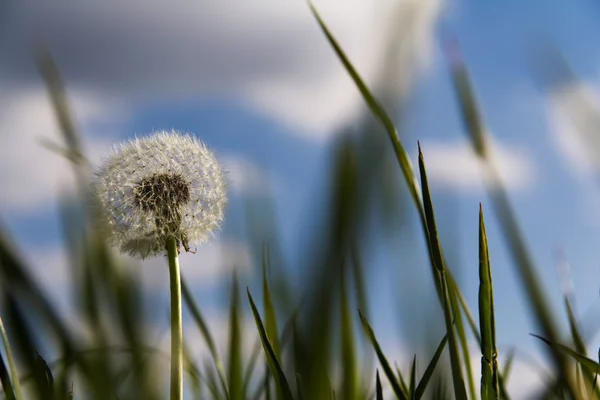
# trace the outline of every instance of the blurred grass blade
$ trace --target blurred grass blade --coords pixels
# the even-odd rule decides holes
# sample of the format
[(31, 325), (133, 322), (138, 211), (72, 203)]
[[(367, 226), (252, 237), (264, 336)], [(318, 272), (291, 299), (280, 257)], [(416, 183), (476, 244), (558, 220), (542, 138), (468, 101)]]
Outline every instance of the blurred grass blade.
[(292, 400), (293, 396), (284, 372), (275, 352), (271, 344), (265, 328), (259, 314), (251, 295), (248, 289), (247, 293), (257, 327), (263, 346), (270, 370), (274, 377), (277, 385), (280, 388), (282, 395), (285, 400)]
[[(314, 6), (309, 0), (309, 6), (320, 27), (348, 73), (354, 82), (374, 116), (382, 122), (390, 137), (403, 174), (414, 202), (419, 207), (421, 203), (421, 197), (419, 193), (417, 180), (413, 170), (412, 164), (408, 155), (399, 139), (399, 136), (393, 122), (381, 104), (375, 99), (362, 79), (347, 57), (344, 52), (331, 33)], [(419, 211), (423, 220), (422, 210)]]
[(262, 267), (263, 279), (263, 298), (265, 310), (265, 321), (267, 333), (271, 339), (271, 343), (277, 357), (280, 357), (279, 334), (277, 324), (277, 318), (270, 291), (267, 276), (267, 271), (270, 266), (270, 257), (269, 248), (266, 243), (263, 252), (263, 263)]
[(438, 362), (440, 358), (447, 341), (448, 336), (444, 334), (444, 336), (438, 347), (435, 352), (433, 357), (426, 369), (417, 386), (415, 392), (415, 399), (421, 399), (434, 372)]
[(417, 360), (416, 355), (414, 355), (413, 360), (411, 371), (410, 381), (409, 388), (409, 399), (412, 400), (416, 399), (416, 388)]
[(504, 365), (504, 367), (501, 374), (505, 381), (506, 383), (507, 381), (511, 371), (512, 365), (514, 361), (515, 351), (512, 347), (508, 353), (506, 361)]
[(229, 398), (232, 400), (243, 400), (246, 395), (242, 392), (243, 388), (242, 354), (242, 339), (240, 322), (239, 299), (239, 290), (237, 276), (234, 270), (232, 281), (230, 304), (229, 337), (229, 351), (228, 376)]
[(184, 340), (183, 344), (184, 370), (186, 371), (188, 378), (188, 384), (192, 393), (196, 399), (202, 399), (201, 373), (194, 363), (189, 347)]
[(470, 327), (472, 333), (478, 343), (479, 347), (481, 347), (481, 338), (480, 334), (479, 329), (469, 308), (464, 297), (460, 291), (457, 291), (456, 294), (462, 309), (467, 318), (468, 323)]
[(404, 393), (406, 393), (408, 398), (409, 389), (408, 386), (405, 381), (400, 369), (397, 364), (395, 366), (397, 378), (398, 378), (400, 385)]
[[(2, 384), (7, 397), (11, 394), (17, 400), (21, 400), (23, 399), (18, 372), (16, 366), (14, 358), (2, 318), (0, 318), (0, 332), (10, 372), (10, 377), (2, 378)], [(4, 362), (2, 360), (2, 364), (5, 370)]]
[(466, 332), (463, 321), (463, 317), (461, 312), (458, 297), (461, 296), (460, 289), (446, 267), (446, 276), (450, 301), (454, 324), (462, 353), (464, 365), (464, 371), (467, 377), (468, 386), (470, 398), (476, 398), (477, 392), (475, 388), (475, 380), (471, 364), (471, 357), (469, 345)]
[(36, 60), (37, 66), (46, 86), (60, 128), (62, 132), (70, 154), (67, 158), (71, 160), (80, 167), (85, 165), (86, 160), (83, 154), (79, 136), (69, 110), (64, 84), (58, 68), (53, 58), (46, 48), (39, 44), (36, 48)]
[(218, 353), (214, 340), (206, 323), (200, 309), (192, 295), (182, 274), (181, 279), (181, 287), (184, 301), (186, 304), (193, 319), (201, 333), (213, 359), (221, 385), (226, 394), (227, 398), (229, 396), (229, 392), (225, 375), (223, 364)]
[(534, 334), (530, 334), (539, 339), (545, 343), (549, 346), (554, 348), (570, 356), (576, 361), (587, 371), (593, 374), (596, 374), (596, 372), (600, 366), (598, 363), (568, 347), (564, 345), (557, 343), (552, 342), (546, 339), (541, 336)]
[(35, 367), (35, 372), (38, 377), (37, 380), (43, 384), (43, 391), (44, 395), (43, 398), (49, 400), (53, 400), (55, 391), (54, 390), (54, 378), (52, 373), (45, 360), (38, 354), (36, 354)]
[[(451, 75), (467, 131), (477, 155), (484, 161), (483, 170), (487, 187), (509, 250), (532, 311), (538, 325), (542, 330), (543, 334), (552, 342), (556, 342), (559, 337), (558, 329), (543, 291), (533, 261), (527, 248), (514, 211), (502, 182), (499, 172), (489, 155), (488, 140), (479, 111), (476, 106), (475, 94), (470, 84), (468, 73), (460, 54), (457, 41), (453, 41), (447, 48), (451, 66)], [(569, 367), (563, 354), (554, 348), (550, 348), (554, 365), (562, 382), (566, 387), (570, 395), (579, 398)], [(477, 118), (472, 117), (477, 114)]]
[(255, 341), (250, 358), (246, 366), (246, 369), (244, 375), (244, 393), (249, 393), (249, 387), (258, 359), (262, 345), (261, 344), (260, 338)]
[(341, 341), (342, 382), (341, 399), (354, 399), (357, 394), (357, 383), (358, 379), (356, 356), (355, 351), (354, 332), (346, 284), (345, 276), (342, 272), (341, 280), (340, 297), (340, 319)]
[(454, 331), (453, 323), (454, 317), (451, 308), (450, 292), (448, 283), (446, 277), (446, 269), (437, 232), (433, 206), (431, 195), (429, 189), (423, 154), (419, 144), (419, 167), (421, 175), (421, 188), (423, 195), (423, 201), (426, 218), (426, 227), (428, 232), (431, 249), (432, 257), (441, 285), (443, 296), (443, 309), (448, 337), (451, 366), (455, 396), (457, 400), (467, 400), (466, 390), (463, 378), (459, 354)]
[(9, 372), (7, 368), (1, 353), (0, 354), (0, 382), (2, 386), (3, 394), (7, 400), (16, 400), (15, 393)]
[(370, 325), (359, 310), (359, 315), (363, 328), (375, 351), (381, 365), (396, 397), (402, 400), (408, 400), (408, 394), (402, 387), (396, 378), (392, 369), (380, 346)]
[[(265, 321), (267, 334), (270, 339), (275, 353), (279, 360), (281, 357), (279, 341), (279, 336), (276, 313), (273, 304), (267, 277), (267, 271), (270, 270), (270, 253), (268, 245), (265, 243), (263, 247), (262, 262), (263, 293), (263, 300), (265, 311)], [(277, 387), (276, 394), (278, 400), (282, 398), (281, 391)]]
[(301, 387), (302, 388), (300, 380), (300, 375), (296, 373), (295, 376), (296, 380), (297, 394), (297, 399), (299, 400), (303, 400), (302, 391)]
[(481, 384), (480, 391), (482, 400), (493, 399), (499, 399), (497, 351), (496, 343), (495, 320), (492, 277), (489, 252), (485, 227), (483, 210), (480, 203), (479, 218), (479, 277), (480, 281), (479, 290), (479, 309), (482, 357), (481, 358)]
[(376, 374), (376, 400), (383, 400), (383, 392), (381, 383), (379, 375), (379, 371), (377, 369)]

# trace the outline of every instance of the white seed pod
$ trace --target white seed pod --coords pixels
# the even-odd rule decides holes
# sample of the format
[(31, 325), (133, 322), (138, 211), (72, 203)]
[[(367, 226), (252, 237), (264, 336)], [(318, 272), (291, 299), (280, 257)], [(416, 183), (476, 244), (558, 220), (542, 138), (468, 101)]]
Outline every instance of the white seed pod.
[(176, 238), (179, 244), (200, 244), (208, 239), (221, 226), (227, 201), (225, 175), (216, 157), (205, 145), (193, 136), (173, 131), (161, 131), (117, 145), (95, 174), (92, 189), (98, 201), (99, 210), (108, 227), (111, 244), (130, 255), (142, 258), (164, 253), (168, 238)]

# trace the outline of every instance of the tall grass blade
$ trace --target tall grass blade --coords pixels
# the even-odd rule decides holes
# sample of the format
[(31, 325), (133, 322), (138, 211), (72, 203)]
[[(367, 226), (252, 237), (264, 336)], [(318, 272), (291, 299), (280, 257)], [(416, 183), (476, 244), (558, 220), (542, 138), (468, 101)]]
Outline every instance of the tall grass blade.
[(340, 343), (341, 347), (342, 379), (342, 389), (340, 393), (342, 399), (355, 399), (357, 392), (357, 380), (358, 376), (356, 359), (353, 323), (347, 291), (346, 283), (344, 274), (342, 274), (342, 278), (340, 294), (340, 323), (341, 339)]
[(199, 329), (213, 359), (217, 372), (221, 386), (226, 394), (226, 396), (229, 396), (229, 392), (223, 364), (216, 347), (215, 342), (208, 326), (205, 321), (200, 309), (192, 295), (186, 282), (182, 274), (181, 279), (181, 285), (183, 300), (187, 306), (192, 317), (198, 328)]
[(230, 305), (229, 336), (229, 352), (228, 375), (229, 398), (232, 400), (242, 400), (246, 397), (243, 392), (242, 347), (242, 341), (239, 305), (239, 292), (238, 281), (236, 273), (233, 273), (231, 290)]
[(364, 330), (376, 353), (378, 359), (380, 363), (396, 397), (402, 400), (407, 400), (409, 396), (407, 392), (402, 387), (395, 376), (393, 371), (375, 336), (373, 330), (360, 311), (359, 313), (360, 320)]
[(377, 369), (376, 374), (376, 400), (383, 400), (383, 391), (379, 375), (379, 371)]
[(437, 232), (433, 206), (428, 184), (423, 154), (419, 144), (419, 167), (421, 175), (421, 187), (423, 195), (424, 208), (426, 217), (426, 225), (431, 246), (432, 257), (441, 285), (443, 296), (443, 309), (448, 337), (451, 366), (455, 395), (456, 399), (461, 400), (467, 399), (467, 395), (463, 378), (459, 354), (455, 336), (453, 324), (454, 318), (451, 307), (450, 292), (448, 283), (446, 277), (446, 269)]
[[(479, 115), (473, 90), (471, 86), (467, 70), (461, 58), (457, 43), (453, 42), (448, 48), (448, 52), (451, 63), (451, 75), (467, 131), (477, 155), (484, 161), (483, 170), (488, 190), (509, 250), (524, 290), (537, 323), (545, 337), (555, 343), (559, 337), (558, 329), (541, 287), (540, 280), (537, 275), (535, 266), (527, 248), (514, 211), (497, 169), (489, 156), (488, 141), (481, 117), (473, 118), (472, 115)], [(550, 348), (550, 354), (561, 381), (566, 387), (570, 395), (579, 398), (578, 392), (564, 355), (554, 348)]]
[(414, 355), (413, 360), (411, 371), (409, 387), (409, 399), (412, 400), (416, 399), (416, 392), (415, 394), (417, 383), (416, 385), (417, 364), (417, 360), (416, 355)]
[(480, 282), (479, 289), (479, 313), (481, 340), (481, 384), (480, 391), (482, 400), (493, 399), (499, 399), (497, 353), (496, 342), (495, 321), (492, 277), (489, 252), (485, 227), (483, 211), (480, 204), (479, 217), (479, 278)]
[(280, 362), (271, 344), (265, 328), (251, 295), (248, 289), (247, 293), (257, 327), (263, 346), (270, 370), (274, 377), (277, 385), (280, 389), (284, 400), (292, 400), (293, 396), (286, 377)]
[(446, 344), (448, 336), (445, 335), (439, 345), (435, 352), (433, 357), (426, 369), (417, 386), (415, 392), (415, 399), (420, 399), (422, 398), (432, 376)]

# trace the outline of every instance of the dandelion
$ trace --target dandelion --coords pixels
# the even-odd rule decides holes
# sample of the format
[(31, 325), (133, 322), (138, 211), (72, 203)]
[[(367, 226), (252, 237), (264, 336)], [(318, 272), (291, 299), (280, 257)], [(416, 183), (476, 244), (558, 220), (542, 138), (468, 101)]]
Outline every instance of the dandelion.
[(205, 145), (189, 134), (163, 131), (119, 145), (97, 172), (93, 185), (93, 191), (98, 200), (99, 210), (109, 229), (109, 241), (123, 252), (142, 258), (167, 253), (169, 263), (171, 302), (171, 399), (182, 399), (182, 360), (181, 288), (178, 255), (181, 244), (186, 251), (190, 251), (190, 243), (199, 244), (208, 239), (222, 223), (226, 198), (225, 176), (215, 156)]
[(168, 239), (173, 238), (187, 250), (190, 244), (200, 244), (209, 238), (221, 225), (226, 199), (225, 176), (216, 158), (206, 146), (192, 136), (163, 131), (122, 144), (116, 148), (96, 174), (94, 189), (109, 228), (109, 238), (114, 246), (133, 256), (143, 258), (164, 253)]

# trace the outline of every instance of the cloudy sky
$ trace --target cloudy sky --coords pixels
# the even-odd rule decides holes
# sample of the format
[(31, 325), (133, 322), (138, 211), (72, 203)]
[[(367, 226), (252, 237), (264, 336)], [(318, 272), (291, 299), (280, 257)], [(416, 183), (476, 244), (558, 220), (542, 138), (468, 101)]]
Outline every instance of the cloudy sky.
[[(67, 84), (68, 97), (91, 159), (98, 161), (114, 142), (158, 129), (176, 129), (193, 132), (216, 150), (231, 174), (232, 219), (241, 215), (239, 198), (273, 194), (288, 250), (318, 202), (313, 189), (322, 181), (332, 140), (359, 121), (365, 110), (360, 97), (321, 34), (304, 1), (217, 1), (180, 2), (166, 6), (157, 2), (37, 3), (32, 1), (0, 3), (0, 182), (0, 214), (23, 249), (37, 249), (29, 254), (36, 275), (55, 294), (68, 282), (56, 210), (59, 190), (72, 180), (67, 163), (40, 145), (42, 137), (60, 142), (59, 131), (41, 80), (32, 61), (32, 44), (40, 40), (49, 48)], [(600, 234), (600, 194), (597, 180), (599, 145), (591, 121), (600, 106), (600, 75), (596, 42), (600, 9), (594, 2), (509, 2), (480, 4), (463, 0), (319, 0), (316, 5), (353, 62), (382, 99), (403, 103), (410, 111), (401, 126), (406, 147), (416, 159), (416, 141), (421, 140), (440, 217), (452, 223), (450, 243), (460, 263), (460, 284), (473, 310), (477, 302), (477, 209), (481, 201), (487, 214), (496, 297), (498, 336), (501, 350), (514, 345), (539, 358), (540, 348), (528, 334), (532, 329), (519, 287), (483, 189), (476, 161), (466, 140), (440, 44), (448, 32), (458, 37), (479, 98), (487, 126), (494, 139), (498, 161), (547, 291), (560, 316), (564, 317), (555, 254), (559, 248), (568, 258), (579, 313), (585, 314), (591, 350), (600, 344), (593, 321), (597, 315), (600, 272), (597, 264)], [(250, 277), (251, 251), (230, 223), (215, 242), (200, 249), (203, 268), (185, 268), (195, 258), (185, 255), (183, 269), (211, 315), (220, 315), (214, 289), (226, 281), (234, 264)], [(573, 71), (536, 85), (525, 56), (540, 36), (550, 40), (561, 50)], [(395, 302), (393, 284), (407, 279), (402, 265), (392, 258), (371, 257), (378, 267), (370, 285), (384, 288), (377, 302)], [(374, 324), (383, 341), (402, 358), (408, 361), (391, 315), (374, 315)], [(143, 265), (148, 286), (161, 288), (160, 260), (151, 260)], [(420, 283), (430, 280), (424, 252), (405, 258), (422, 266), (423, 272), (410, 277)], [(529, 390), (536, 381), (524, 372), (512, 384), (516, 390)], [(414, 230), (397, 236), (422, 248), (421, 236)], [(430, 281), (418, 287), (431, 290)]]

